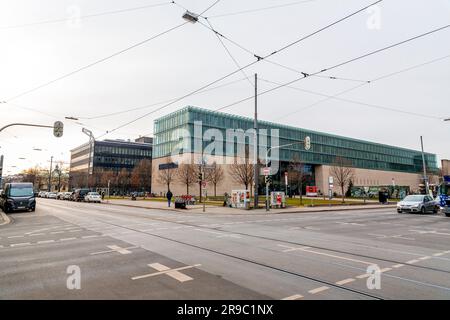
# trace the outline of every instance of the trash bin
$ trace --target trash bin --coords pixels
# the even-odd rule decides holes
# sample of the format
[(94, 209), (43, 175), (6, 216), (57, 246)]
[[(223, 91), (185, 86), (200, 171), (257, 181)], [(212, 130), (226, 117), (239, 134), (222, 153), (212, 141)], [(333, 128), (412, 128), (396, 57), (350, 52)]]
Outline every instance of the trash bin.
[(182, 209), (186, 209), (186, 200), (185, 200), (181, 198), (177, 198), (174, 203), (175, 203), (175, 208)]

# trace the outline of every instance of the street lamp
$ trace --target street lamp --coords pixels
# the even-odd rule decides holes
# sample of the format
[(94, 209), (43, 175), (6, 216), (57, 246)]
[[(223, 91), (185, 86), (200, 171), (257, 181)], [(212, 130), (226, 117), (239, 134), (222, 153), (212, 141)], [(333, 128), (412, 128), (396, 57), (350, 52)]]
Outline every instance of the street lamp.
[(446, 118), (448, 119), (444, 119), (444, 121), (450, 121), (450, 118)]
[(91, 162), (92, 144), (92, 142), (95, 142), (95, 139), (93, 133), (89, 130), (85, 128), (82, 128), (82, 132), (88, 136), (89, 136), (89, 152), (88, 163), (87, 178), (86, 185), (88, 189), (89, 187), (89, 179), (90, 173), (91, 167), (90, 169)]
[[(301, 143), (303, 144), (306, 151), (310, 150), (311, 146), (311, 138), (307, 135), (304, 140), (302, 140), (292, 143), (279, 146), (276, 146), (269, 148), (266, 152), (266, 168), (271, 169), (267, 167), (268, 166), (269, 158), (269, 152), (273, 150), (273, 149), (277, 149), (290, 146)], [(269, 211), (269, 185), (266, 180), (266, 211)], [(271, 173), (269, 172), (266, 174), (268, 175)]]
[(79, 119), (79, 118), (71, 116), (66, 116), (65, 119), (70, 120), (78, 121)]
[(194, 13), (187, 10), (183, 15), (182, 18), (189, 22), (194, 23), (196, 23), (198, 20), (199, 15)]

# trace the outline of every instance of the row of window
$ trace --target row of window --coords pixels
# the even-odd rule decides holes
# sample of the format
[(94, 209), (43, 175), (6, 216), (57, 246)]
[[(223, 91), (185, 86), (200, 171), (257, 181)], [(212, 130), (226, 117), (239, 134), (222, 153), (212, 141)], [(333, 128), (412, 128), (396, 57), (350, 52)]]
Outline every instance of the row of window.
[(95, 147), (95, 154), (102, 155), (119, 155), (136, 156), (152, 158), (152, 151), (151, 149), (137, 148), (128, 147), (108, 146), (102, 145), (98, 145), (96, 146)]

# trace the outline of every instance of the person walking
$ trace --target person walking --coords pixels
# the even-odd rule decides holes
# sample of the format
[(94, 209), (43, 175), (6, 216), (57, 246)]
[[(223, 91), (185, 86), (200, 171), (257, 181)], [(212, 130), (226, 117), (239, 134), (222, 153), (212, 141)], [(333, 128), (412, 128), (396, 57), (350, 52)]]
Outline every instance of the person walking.
[(168, 206), (169, 208), (171, 204), (171, 200), (173, 196), (172, 192), (169, 190), (168, 191), (166, 195), (168, 202)]

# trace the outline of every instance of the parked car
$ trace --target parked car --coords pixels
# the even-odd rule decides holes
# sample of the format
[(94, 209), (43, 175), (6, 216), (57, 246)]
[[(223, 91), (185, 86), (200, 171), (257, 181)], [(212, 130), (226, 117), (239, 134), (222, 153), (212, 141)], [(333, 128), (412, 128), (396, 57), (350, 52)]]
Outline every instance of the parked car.
[(101, 201), (101, 197), (99, 193), (97, 192), (90, 192), (85, 195), (84, 201), (89, 202), (93, 202), (100, 203)]
[(45, 191), (44, 191), (42, 195), (43, 198), (48, 198), (48, 196), (49, 192)]
[(35, 195), (32, 183), (6, 183), (5, 187), (0, 196), (0, 206), (6, 214), (7, 213), (17, 210), (24, 210), (35, 211), (36, 206)]
[(44, 191), (39, 191), (38, 193), (38, 197), (43, 197)]
[(65, 193), (63, 192), (58, 192), (56, 198), (56, 199), (61, 200), (63, 200), (63, 197)]
[(71, 200), (71, 199), (73, 192), (64, 192), (63, 199), (64, 200)]
[(57, 193), (55, 192), (48, 192), (47, 194), (47, 198), (52, 199), (57, 199)]
[(419, 212), (424, 214), (428, 212), (437, 213), (439, 210), (439, 206), (436, 202), (431, 196), (425, 195), (409, 195), (397, 204), (397, 213), (408, 212)]
[(86, 195), (91, 191), (88, 189), (77, 189), (73, 192), (71, 200), (77, 202), (84, 201), (85, 194)]

